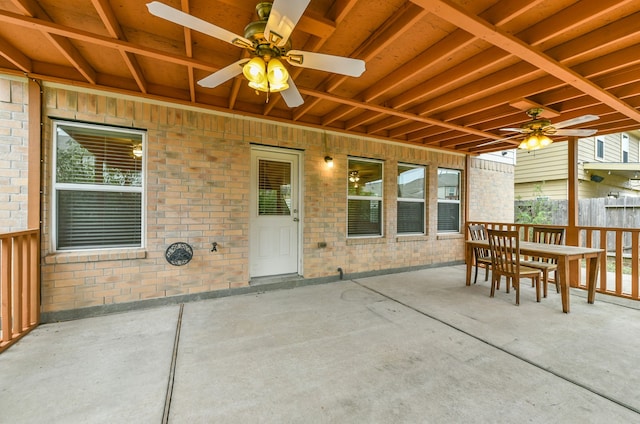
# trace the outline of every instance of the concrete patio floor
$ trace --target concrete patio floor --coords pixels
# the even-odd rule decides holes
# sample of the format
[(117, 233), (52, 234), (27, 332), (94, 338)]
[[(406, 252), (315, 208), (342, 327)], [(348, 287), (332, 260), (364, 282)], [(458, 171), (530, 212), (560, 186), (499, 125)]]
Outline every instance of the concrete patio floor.
[(469, 287), (464, 285), (465, 266), (452, 266), (282, 290), (248, 294), (51, 324), (42, 325), (0, 356), (0, 423), (390, 423), (640, 423), (640, 305), (598, 294), (594, 305), (588, 305), (583, 291), (572, 290), (570, 314), (562, 314), (560, 297), (551, 286), (548, 298), (536, 304), (534, 289), (523, 283), (520, 307), (514, 305), (515, 294), (502, 291), (490, 299), (488, 283), (481, 281)]

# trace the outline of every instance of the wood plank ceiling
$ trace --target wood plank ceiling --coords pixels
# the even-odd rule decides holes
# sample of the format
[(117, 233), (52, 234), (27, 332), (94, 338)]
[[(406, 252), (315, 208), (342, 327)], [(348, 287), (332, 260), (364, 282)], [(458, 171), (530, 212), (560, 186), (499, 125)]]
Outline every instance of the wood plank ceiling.
[[(143, 0), (0, 0), (0, 73), (26, 75), (33, 78), (88, 87), (277, 120), (469, 154), (501, 150), (517, 146), (522, 137), (511, 137), (499, 128), (519, 126), (529, 119), (524, 112), (534, 104), (549, 109), (555, 123), (587, 114), (600, 115), (600, 119), (582, 126), (603, 134), (640, 129), (640, 1), (608, 0), (408, 0), (312, 0), (291, 36), (292, 48), (365, 60), (367, 71), (357, 79), (314, 70), (288, 67), (305, 103), (290, 110), (277, 93), (267, 97), (250, 89), (242, 75), (213, 89), (200, 87), (196, 81), (248, 55), (243, 49), (150, 15)], [(241, 36), (246, 24), (257, 19), (254, 0), (162, 0), (166, 3)]]

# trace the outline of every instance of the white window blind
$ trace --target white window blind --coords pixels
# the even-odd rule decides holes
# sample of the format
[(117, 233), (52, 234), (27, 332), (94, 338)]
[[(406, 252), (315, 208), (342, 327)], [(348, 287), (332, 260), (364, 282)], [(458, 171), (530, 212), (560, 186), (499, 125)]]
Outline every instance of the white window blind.
[(142, 246), (143, 210), (143, 154), (144, 132), (81, 124), (56, 122), (55, 127), (54, 189), (55, 221), (55, 249), (62, 250), (91, 249)]
[(260, 159), (259, 164), (258, 180), (259, 191), (258, 202), (259, 200), (258, 211), (259, 215), (291, 215), (291, 163)]

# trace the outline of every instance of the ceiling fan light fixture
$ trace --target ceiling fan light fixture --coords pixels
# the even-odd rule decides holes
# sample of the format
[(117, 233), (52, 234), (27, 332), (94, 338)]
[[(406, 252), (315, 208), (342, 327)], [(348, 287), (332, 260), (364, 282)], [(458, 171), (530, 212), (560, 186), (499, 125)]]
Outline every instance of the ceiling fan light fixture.
[(286, 90), (289, 86), (287, 82), (289, 78), (288, 72), (280, 60), (273, 58), (267, 63), (267, 77), (269, 84), (270, 91), (275, 92)]
[(243, 73), (246, 78), (252, 83), (259, 85), (266, 84), (267, 79), (266, 76), (266, 65), (264, 61), (261, 57), (257, 56), (253, 58), (243, 66)]
[(537, 150), (549, 146), (554, 141), (539, 131), (535, 131), (523, 140), (519, 146), (520, 149), (529, 150)]

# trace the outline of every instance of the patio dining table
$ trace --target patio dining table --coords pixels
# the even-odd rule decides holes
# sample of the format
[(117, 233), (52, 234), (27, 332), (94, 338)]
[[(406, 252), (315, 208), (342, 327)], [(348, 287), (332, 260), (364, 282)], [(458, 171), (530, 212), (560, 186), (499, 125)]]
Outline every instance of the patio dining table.
[[(570, 287), (569, 278), (571, 261), (583, 259), (587, 260), (587, 275), (588, 303), (594, 303), (598, 268), (604, 254), (604, 249), (561, 245), (553, 245), (549, 244), (524, 241), (520, 241), (519, 246), (521, 255), (550, 258), (557, 260), (558, 268), (558, 277), (560, 282), (562, 305), (563, 312), (568, 313), (570, 310)], [(466, 243), (466, 285), (470, 285), (471, 279), (471, 269), (473, 265), (473, 248), (489, 248), (488, 240), (468, 240)]]

